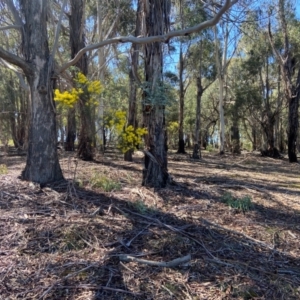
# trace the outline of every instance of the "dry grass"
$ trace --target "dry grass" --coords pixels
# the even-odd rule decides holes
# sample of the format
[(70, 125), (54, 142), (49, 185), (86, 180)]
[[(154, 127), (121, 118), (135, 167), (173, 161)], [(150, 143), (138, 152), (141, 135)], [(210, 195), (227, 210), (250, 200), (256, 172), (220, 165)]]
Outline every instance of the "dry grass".
[[(193, 161), (187, 156), (169, 154), (169, 169), (175, 183), (162, 190), (147, 189), (141, 186), (141, 157), (137, 154), (133, 163), (124, 162), (118, 154), (110, 154), (99, 158), (97, 163), (74, 160), (70, 154), (63, 154), (61, 161), (66, 181), (42, 189), (37, 185), (17, 179), (24, 165), (24, 157), (1, 157), (0, 164), (6, 164), (9, 172), (0, 176), (0, 299), (203, 299), (300, 299), (300, 164), (290, 164), (285, 160), (275, 160), (252, 154), (246, 154), (236, 157), (228, 156), (222, 157), (206, 153), (202, 161)], [(122, 262), (119, 257), (125, 253), (142, 259), (160, 262), (167, 262), (191, 254), (191, 260), (174, 268), (163, 268), (135, 262)], [(228, 191), (238, 200), (246, 196), (251, 198), (252, 208), (243, 212), (228, 206), (222, 199)]]

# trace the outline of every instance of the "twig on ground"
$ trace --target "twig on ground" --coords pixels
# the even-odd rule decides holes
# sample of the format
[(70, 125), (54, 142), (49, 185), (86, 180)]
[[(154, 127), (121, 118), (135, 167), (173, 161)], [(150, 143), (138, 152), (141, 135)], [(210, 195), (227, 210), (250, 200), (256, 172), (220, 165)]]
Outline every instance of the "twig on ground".
[(166, 290), (171, 296), (175, 296), (174, 295), (168, 288), (163, 285), (162, 284), (162, 288)]
[(120, 264), (126, 269), (132, 273), (136, 273), (128, 267), (120, 261)]
[(119, 259), (122, 261), (129, 262), (135, 262), (152, 266), (164, 267), (173, 268), (171, 267), (176, 267), (191, 260), (191, 255), (187, 255), (183, 257), (178, 258), (168, 262), (160, 262), (142, 259), (137, 258), (133, 256), (128, 255), (124, 254), (126, 255), (119, 255)]

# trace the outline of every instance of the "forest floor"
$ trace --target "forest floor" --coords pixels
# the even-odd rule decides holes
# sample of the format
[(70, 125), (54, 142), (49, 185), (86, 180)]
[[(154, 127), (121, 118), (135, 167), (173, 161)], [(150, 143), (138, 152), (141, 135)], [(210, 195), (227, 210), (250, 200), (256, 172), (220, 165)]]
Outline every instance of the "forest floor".
[(165, 300), (170, 299), (267, 299), (300, 299), (300, 164), (289, 164), (286, 159), (277, 160), (250, 153), (234, 156), (227, 154), (221, 157), (217, 154), (204, 152), (202, 161), (193, 160), (187, 155), (169, 154), (169, 171), (174, 181), (164, 189), (157, 190), (141, 187), (142, 167), (142, 153), (135, 154), (133, 162), (124, 162), (121, 155), (110, 153), (98, 157), (96, 162), (86, 162), (75, 159), (72, 153), (60, 153), (60, 160), (66, 181), (44, 187), (18, 179), (26, 161), (24, 156), (0, 156), (0, 164), (7, 164), (7, 171), (0, 178), (0, 299), (139, 299)]

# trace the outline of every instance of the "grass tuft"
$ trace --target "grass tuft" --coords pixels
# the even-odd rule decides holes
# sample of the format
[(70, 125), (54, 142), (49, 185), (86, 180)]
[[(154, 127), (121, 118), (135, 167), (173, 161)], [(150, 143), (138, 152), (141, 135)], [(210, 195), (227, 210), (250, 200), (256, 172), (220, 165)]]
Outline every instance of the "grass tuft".
[(248, 195), (245, 196), (241, 198), (237, 198), (232, 195), (231, 193), (225, 193), (222, 198), (222, 202), (226, 203), (228, 206), (236, 210), (241, 212), (245, 212), (251, 210), (253, 206), (251, 199), (252, 198)]
[(96, 173), (91, 177), (90, 181), (90, 185), (94, 188), (101, 188), (103, 191), (108, 192), (119, 190), (121, 189), (121, 184), (105, 175), (97, 173)]

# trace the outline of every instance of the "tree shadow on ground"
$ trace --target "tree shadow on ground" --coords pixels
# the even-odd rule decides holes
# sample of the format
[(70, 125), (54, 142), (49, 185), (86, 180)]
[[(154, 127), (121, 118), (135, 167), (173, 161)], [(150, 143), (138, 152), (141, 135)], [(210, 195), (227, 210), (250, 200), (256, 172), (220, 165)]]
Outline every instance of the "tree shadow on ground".
[[(270, 166), (266, 166), (262, 162), (257, 165), (252, 167), (248, 165), (244, 166), (238, 165), (239, 161), (231, 163), (228, 162), (220, 163), (220, 161), (212, 162), (210, 160), (192, 161), (187, 160), (186, 163), (187, 167), (180, 166), (173, 162), (169, 162), (169, 166), (170, 166), (179, 173), (182, 171), (187, 171), (187, 168), (189, 165), (193, 164), (198, 167), (204, 166), (206, 168), (210, 167), (212, 169), (219, 169), (221, 173), (224, 170), (229, 172), (238, 171), (251, 171), (251, 172), (255, 171), (259, 173), (266, 174), (270, 174), (275, 173), (273, 174), (277, 175), (281, 173), (287, 173), (291, 178), (298, 178), (295, 173), (292, 167), (297, 167), (299, 164), (291, 164), (287, 161), (285, 167), (276, 166), (272, 165)], [(198, 172), (195, 170), (189, 170), (192, 174)]]
[[(207, 192), (204, 197), (194, 198), (188, 189), (176, 190), (175, 186), (161, 190), (141, 189), (138, 195), (132, 194), (127, 190), (116, 193), (104, 193), (80, 188), (71, 181), (66, 181), (40, 189), (38, 186), (16, 180), (14, 185), (2, 186), (1, 204), (3, 232), (1, 242), (3, 264), (8, 266), (0, 271), (1, 285), (1, 294), (4, 298), (45, 299), (157, 299), (299, 299), (300, 269), (299, 247), (298, 240), (292, 237), (299, 234), (299, 227), (284, 239), (291, 247), (282, 247), (283, 236), (274, 236), (269, 240), (264, 236), (254, 237), (249, 234), (228, 229), (217, 219), (218, 209), (228, 215), (222, 221), (248, 220), (248, 224), (240, 225), (240, 230), (252, 230), (254, 225), (250, 222), (265, 222), (265, 218), (272, 222), (280, 216), (279, 221), (287, 226), (291, 221), (299, 223), (299, 215), (292, 211), (283, 213), (267, 207), (254, 207), (253, 211), (241, 214), (232, 211), (216, 200), (216, 196)], [(120, 262), (120, 253), (154, 261), (168, 261), (190, 254), (192, 260), (175, 268), (162, 268), (134, 262)]]
[(102, 161), (94, 160), (93, 163), (102, 165), (114, 168), (130, 171), (137, 171), (141, 172), (142, 162), (141, 160), (136, 160), (132, 162), (124, 162), (124, 160), (122, 165), (121, 166), (119, 162), (113, 161)]
[(183, 175), (182, 177), (185, 178), (193, 179), (194, 183), (209, 185), (218, 185), (218, 187), (226, 189), (243, 189), (247, 188), (252, 189), (256, 191), (268, 194), (268, 193), (272, 192), (276, 192), (280, 194), (285, 195), (296, 196), (294, 197), (300, 196), (299, 190), (297, 190), (285, 187), (283, 186), (290, 185), (291, 187), (299, 185), (299, 181), (289, 181), (288, 183), (284, 183), (275, 179), (272, 182), (268, 181), (262, 182), (264, 181), (259, 180), (259, 182), (252, 182), (245, 176), (243, 179), (240, 175), (240, 179), (232, 178), (232, 177), (216, 175), (214, 176), (205, 176), (191, 177)]

